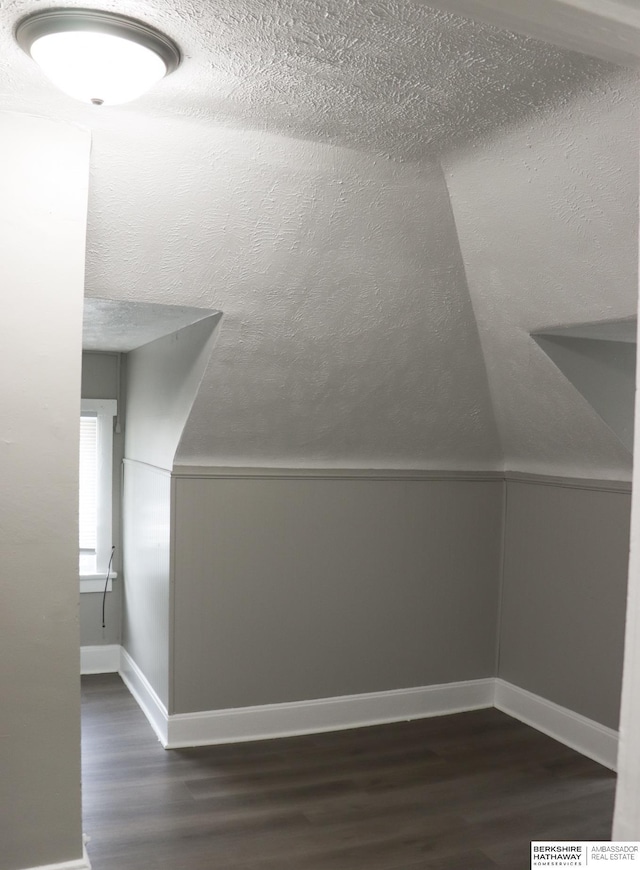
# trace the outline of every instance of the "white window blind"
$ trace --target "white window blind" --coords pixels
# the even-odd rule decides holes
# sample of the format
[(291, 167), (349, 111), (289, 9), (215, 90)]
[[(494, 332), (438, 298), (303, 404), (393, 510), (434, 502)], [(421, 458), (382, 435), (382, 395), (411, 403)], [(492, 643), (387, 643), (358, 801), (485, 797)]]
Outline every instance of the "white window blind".
[(117, 411), (116, 400), (94, 399), (82, 399), (80, 423), (80, 448), (79, 467), (80, 475), (79, 498), (79, 565), (81, 578), (89, 579), (98, 575), (102, 576), (107, 572), (112, 552), (112, 479), (113, 455), (113, 421)]
[(98, 419), (95, 413), (82, 415), (80, 421), (79, 512), (79, 546), (81, 551), (87, 551), (95, 554), (97, 545), (98, 485)]

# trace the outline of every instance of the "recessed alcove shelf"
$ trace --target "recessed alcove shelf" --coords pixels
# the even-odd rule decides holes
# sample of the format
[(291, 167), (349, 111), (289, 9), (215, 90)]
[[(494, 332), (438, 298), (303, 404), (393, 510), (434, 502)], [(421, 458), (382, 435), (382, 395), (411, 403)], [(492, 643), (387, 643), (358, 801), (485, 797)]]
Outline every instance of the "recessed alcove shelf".
[(186, 306), (91, 298), (85, 298), (83, 324), (83, 350), (88, 351), (107, 351), (126, 353), (209, 317), (221, 314), (216, 310)]
[(630, 318), (596, 323), (588, 323), (542, 330), (531, 334), (532, 338), (561, 372), (590, 404), (631, 454), (633, 450), (637, 318)]

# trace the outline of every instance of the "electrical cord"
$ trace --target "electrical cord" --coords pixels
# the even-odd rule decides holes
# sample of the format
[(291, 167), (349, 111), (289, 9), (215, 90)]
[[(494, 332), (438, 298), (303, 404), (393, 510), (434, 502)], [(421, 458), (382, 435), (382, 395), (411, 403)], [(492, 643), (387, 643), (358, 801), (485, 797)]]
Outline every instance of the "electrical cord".
[(106, 575), (104, 591), (103, 590), (102, 613), (102, 628), (104, 629), (106, 626), (105, 613), (106, 597), (111, 570), (114, 554), (116, 548), (115, 545), (112, 545), (110, 558)]

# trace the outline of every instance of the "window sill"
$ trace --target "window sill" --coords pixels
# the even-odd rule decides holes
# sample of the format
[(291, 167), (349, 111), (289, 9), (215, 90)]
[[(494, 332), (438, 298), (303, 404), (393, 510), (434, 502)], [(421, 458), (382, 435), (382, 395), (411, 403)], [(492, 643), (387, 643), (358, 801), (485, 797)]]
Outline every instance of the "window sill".
[[(105, 584), (106, 574), (81, 574), (79, 580), (79, 589), (80, 593), (103, 593), (105, 589)], [(112, 592), (112, 580), (117, 577), (117, 573), (110, 571), (109, 579), (106, 585), (107, 592)]]

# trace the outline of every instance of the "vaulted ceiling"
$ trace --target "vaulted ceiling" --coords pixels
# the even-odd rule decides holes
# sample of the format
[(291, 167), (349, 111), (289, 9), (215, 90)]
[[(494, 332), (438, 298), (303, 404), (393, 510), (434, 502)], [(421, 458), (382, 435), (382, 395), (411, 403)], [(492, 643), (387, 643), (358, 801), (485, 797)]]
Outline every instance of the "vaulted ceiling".
[(85, 288), (89, 297), (218, 309), (224, 313), (220, 334), (177, 454), (178, 463), (446, 468), (512, 468), (616, 476), (629, 474), (631, 458), (626, 448), (528, 335), (542, 328), (635, 315), (637, 291), (637, 126), (639, 105), (637, 75), (599, 60), (409, 0), (281, 0), (277, 2), (107, 2), (101, 6), (150, 21), (175, 39), (186, 56), (181, 67), (146, 97), (128, 106), (97, 109), (76, 104), (52, 90), (14, 43), (10, 30), (21, 17), (41, 6), (36, 0), (0, 2), (0, 110), (45, 114), (92, 128), (93, 145)]

